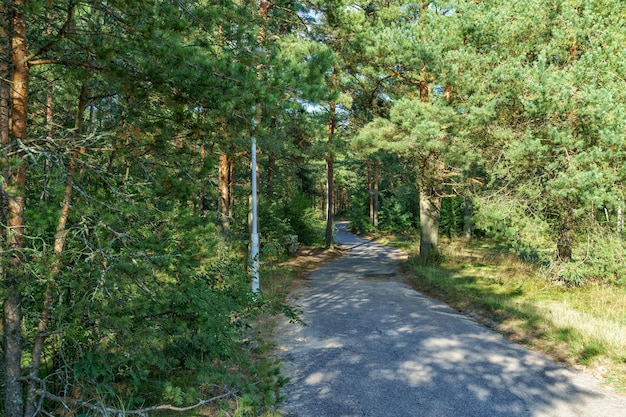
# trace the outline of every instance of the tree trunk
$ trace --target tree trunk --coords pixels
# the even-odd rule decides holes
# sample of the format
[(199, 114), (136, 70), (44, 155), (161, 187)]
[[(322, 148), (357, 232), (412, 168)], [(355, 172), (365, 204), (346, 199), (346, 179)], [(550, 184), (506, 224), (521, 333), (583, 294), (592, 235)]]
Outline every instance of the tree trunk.
[(574, 205), (565, 200), (559, 208), (559, 217), (556, 219), (557, 223), (555, 225), (556, 232), (557, 260), (561, 262), (569, 262), (572, 258), (573, 248), (575, 243), (576, 221), (577, 220), (572, 208)]
[(368, 185), (369, 203), (369, 220), (371, 225), (375, 224), (374, 223), (374, 201), (373, 190), (371, 166), (371, 162), (367, 160), (367, 181)]
[(557, 242), (557, 257), (559, 261), (564, 262), (568, 262), (572, 259), (572, 255), (574, 240), (574, 229), (570, 224), (565, 224), (560, 227), (558, 231)]
[(229, 202), (228, 211), (228, 216), (230, 223), (234, 218), (234, 210), (235, 200), (234, 196), (235, 196), (234, 190), (235, 186), (235, 159), (232, 155), (230, 158), (229, 156), (228, 180), (228, 198)]
[(8, 260), (4, 277), (5, 292), (4, 313), (5, 395), (5, 417), (23, 417), (23, 403), (21, 375), (22, 343), (21, 323), (22, 317), (19, 284), (22, 277), (22, 258), (24, 239), (24, 214), (25, 191), (27, 167), (21, 151), (12, 148), (14, 143), (26, 143), (27, 133), (27, 119), (29, 70), (27, 60), (26, 23), (23, 14), (24, 0), (16, 0), (9, 4), (9, 25), (11, 66), (9, 78), (12, 82), (9, 100), (9, 143), (5, 145), (7, 149), (5, 154), (15, 154), (17, 163), (8, 165), (5, 172), (6, 198), (8, 203), (7, 216), (6, 246), (8, 250)]
[[(434, 155), (423, 155), (422, 166), (420, 170), (420, 187), (419, 191), (420, 209), (420, 255), (423, 259), (427, 260), (438, 252), (439, 229), (439, 225), (441, 209), (441, 198), (435, 194), (436, 186), (435, 188), (436, 175), (443, 168)], [(420, 102), (429, 103), (429, 94), (428, 73), (424, 64), (420, 72), (419, 93)]]
[[(10, 91), (10, 82), (9, 84), (10, 74), (9, 64), (11, 59), (10, 52), (10, 39), (8, 31), (10, 23), (7, 9), (6, 2), (0, 3), (0, 43), (1, 47), (0, 58), (0, 144), (7, 145), (10, 143), (9, 136), (9, 113)], [(3, 210), (6, 206), (2, 206)], [(3, 222), (2, 224), (7, 224)]]
[(218, 169), (219, 175), (219, 182), (218, 186), (219, 192), (218, 210), (219, 222), (221, 226), (221, 229), (224, 234), (228, 234), (230, 230), (231, 202), (230, 192), (231, 188), (230, 184), (231, 174), (230, 176), (231, 158), (225, 152), (219, 156), (219, 165)]
[(424, 190), (420, 190), (420, 256), (425, 260), (438, 253), (439, 225), (441, 206), (441, 198), (435, 196), (429, 195)]
[[(334, 203), (333, 199), (334, 193), (334, 154), (333, 145), (336, 126), (336, 102), (331, 100), (329, 104), (328, 141), (328, 151), (326, 160), (327, 174), (327, 212), (325, 238), (325, 248), (331, 248), (333, 244), (334, 218)], [(335, 88), (337, 81), (337, 66), (334, 66), (330, 81), (331, 88)]]
[(373, 195), (373, 223), (374, 227), (378, 227), (379, 221), (379, 162), (375, 160), (374, 165), (374, 180), (373, 184), (374, 188)]
[[(10, 144), (9, 117), (10, 93), (10, 72), (9, 68), (10, 56), (10, 39), (8, 31), (10, 23), (6, 3), (0, 3), (0, 44), (2, 45), (0, 59), (0, 145), (2, 149)], [(4, 181), (0, 181), (0, 225), (6, 225), (8, 213), (8, 197), (3, 187)], [(0, 253), (5, 253), (5, 249), (6, 227), (0, 226)], [(4, 279), (4, 272), (3, 263), (0, 261), (0, 279)], [(0, 174), (7, 180), (7, 173), (3, 170)], [(5, 155), (1, 155), (4, 164)]]
[(332, 148), (335, 131), (336, 113), (336, 103), (331, 101), (329, 111), (329, 137), (328, 141), (329, 145), (329, 150), (326, 158), (327, 176), (327, 187), (326, 220), (325, 243), (325, 248), (331, 248), (333, 243), (334, 215), (334, 154)]
[(334, 207), (333, 195), (334, 191), (334, 156), (332, 152), (329, 152), (326, 159), (327, 175), (327, 191), (326, 211), (327, 217), (325, 235), (325, 248), (331, 248), (333, 244), (334, 215), (333, 211)]
[(471, 239), (471, 229), (472, 207), (472, 202), (470, 198), (466, 197), (464, 201), (464, 208), (463, 231), (463, 235), (465, 240), (470, 241)]

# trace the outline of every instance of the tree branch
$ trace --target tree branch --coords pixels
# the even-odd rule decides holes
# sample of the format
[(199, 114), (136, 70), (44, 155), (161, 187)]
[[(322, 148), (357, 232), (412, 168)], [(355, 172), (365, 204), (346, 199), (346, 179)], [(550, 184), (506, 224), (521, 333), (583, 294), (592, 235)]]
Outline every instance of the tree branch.
[(232, 390), (220, 395), (215, 396), (211, 398), (199, 401), (193, 405), (185, 407), (178, 407), (171, 405), (161, 405), (131, 410), (107, 407), (78, 399), (70, 399), (52, 394), (45, 390), (40, 390), (36, 393), (52, 401), (62, 404), (65, 409), (69, 408), (68, 405), (82, 407), (98, 413), (103, 417), (109, 417), (110, 415), (125, 416), (131, 415), (146, 416), (149, 412), (158, 411), (164, 411), (183, 412), (195, 409), (224, 398), (228, 398), (237, 394), (238, 390)]
[(68, 61), (52, 59), (41, 59), (39, 60), (29, 61), (29, 66), (44, 65), (55, 65), (74, 66), (86, 68), (88, 69), (101, 71), (105, 70), (105, 67), (95, 66), (88, 63), (77, 61)]
[[(64, 36), (67, 31), (69, 27), (74, 14), (74, 2), (70, 1), (68, 8), (66, 20), (56, 36), (56, 37), (41, 48), (36, 52), (32, 54), (25, 59), (25, 62), (28, 62), (35, 57), (43, 54), (51, 48), (60, 38)], [(34, 65), (31, 62), (30, 65)]]
[(407, 82), (412, 85), (416, 86), (420, 86), (421, 85), (421, 81), (416, 81), (407, 76), (401, 72), (391, 67), (388, 67), (389, 71), (396, 76)]

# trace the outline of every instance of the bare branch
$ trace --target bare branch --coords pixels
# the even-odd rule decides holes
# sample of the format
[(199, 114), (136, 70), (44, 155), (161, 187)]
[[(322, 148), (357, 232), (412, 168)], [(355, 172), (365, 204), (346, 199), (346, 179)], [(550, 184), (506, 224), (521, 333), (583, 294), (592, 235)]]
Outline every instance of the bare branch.
[(95, 66), (85, 62), (75, 61), (70, 61), (51, 59), (42, 59), (38, 60), (29, 61), (29, 66), (44, 65), (59, 65), (81, 67), (89, 69), (102, 71), (106, 67)]
[(225, 398), (231, 397), (238, 393), (238, 390), (231, 390), (223, 394), (215, 396), (211, 398), (199, 401), (193, 405), (185, 407), (179, 407), (171, 405), (161, 405), (131, 410), (108, 407), (79, 399), (62, 397), (52, 394), (46, 390), (44, 384), (44, 389), (37, 391), (37, 394), (50, 400), (61, 404), (64, 408), (69, 409), (69, 405), (80, 407), (96, 412), (102, 416), (107, 417), (111, 415), (124, 416), (132, 415), (147, 416), (149, 412), (162, 411), (184, 412), (192, 410)]

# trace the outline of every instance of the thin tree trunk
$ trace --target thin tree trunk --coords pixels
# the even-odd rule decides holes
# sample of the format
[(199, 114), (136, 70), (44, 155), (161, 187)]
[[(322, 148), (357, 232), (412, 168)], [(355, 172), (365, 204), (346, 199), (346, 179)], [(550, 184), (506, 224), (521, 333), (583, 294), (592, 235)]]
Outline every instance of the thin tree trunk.
[[(0, 44), (2, 45), (0, 54), (0, 145), (2, 149), (10, 144), (9, 117), (10, 93), (10, 85), (9, 81), (10, 77), (9, 65), (10, 61), (10, 39), (8, 31), (10, 23), (6, 2), (0, 3), (0, 15), (2, 19), (0, 22)], [(7, 222), (8, 197), (3, 187), (4, 180), (0, 182), (0, 253), (5, 253), (5, 246), (6, 230), (4, 226)], [(0, 279), (4, 279), (4, 273), (3, 262), (0, 262)], [(8, 172), (4, 169), (0, 174), (6, 181)], [(5, 156), (1, 155), (4, 161)], [(4, 164), (5, 168), (8, 165)]]
[(327, 170), (327, 197), (326, 208), (327, 218), (325, 234), (325, 248), (331, 248), (333, 244), (333, 233), (334, 215), (333, 211), (334, 207), (333, 195), (334, 191), (334, 156), (331, 151), (327, 156), (326, 162)]
[(374, 165), (374, 184), (373, 182), (374, 190), (373, 195), (374, 199), (373, 223), (374, 227), (378, 227), (379, 221), (379, 162), (375, 160)]
[[(49, 279), (47, 283), (43, 310), (41, 314), (37, 332), (35, 336), (32, 353), (29, 387), (26, 404), (25, 416), (32, 416), (36, 409), (35, 395), (37, 386), (35, 380), (39, 377), (39, 373), (43, 351), (44, 343), (47, 337), (47, 330), (51, 320), (56, 282), (61, 269), (63, 253), (67, 237), (67, 223), (70, 212), (74, 181), (80, 146), (73, 143), (74, 148), (71, 152), (65, 183), (64, 197), (61, 206), (61, 211), (58, 219), (53, 250), (53, 261)], [(87, 82), (83, 82), (79, 95), (73, 137), (74, 141), (79, 138), (82, 130), (85, 110), (88, 103)]]
[(466, 197), (464, 201), (464, 208), (463, 235), (465, 240), (470, 241), (471, 239), (471, 229), (472, 207), (472, 202), (470, 198)]
[[(252, 191), (248, 199), (248, 224), (249, 232), (252, 233), (253, 225), (253, 209), (254, 211), (253, 203), (254, 205), (253, 198), (253, 194)], [(254, 166), (255, 178), (258, 189), (258, 184), (260, 184), (260, 168), (258, 158), (254, 158), (256, 159), (256, 163)], [(258, 211), (258, 203), (259, 193), (257, 188), (256, 199), (257, 209)], [(252, 169), (252, 163), (251, 166)], [(258, 218), (257, 221), (258, 224)]]
[(11, 73), (12, 88), (10, 90), (9, 116), (10, 118), (9, 141), (6, 154), (15, 154), (18, 161), (15, 165), (11, 164), (7, 169), (5, 181), (8, 206), (7, 215), (8, 229), (6, 235), (6, 244), (9, 257), (4, 278), (5, 289), (4, 316), (5, 392), (5, 417), (23, 417), (23, 402), (21, 377), (22, 341), (21, 325), (22, 317), (19, 287), (23, 268), (21, 255), (24, 247), (24, 208), (27, 167), (21, 151), (13, 148), (12, 143), (26, 143), (27, 133), (27, 119), (29, 70), (27, 61), (26, 22), (23, 14), (24, 0), (14, 0), (8, 7), (10, 23), (9, 28), (10, 37)]
[(562, 262), (569, 262), (572, 257), (573, 243), (573, 239), (574, 233), (573, 228), (565, 227), (559, 230), (557, 241), (557, 255), (558, 259)]
[(230, 194), (230, 169), (231, 165), (230, 158), (225, 152), (219, 156), (219, 165), (218, 170), (219, 174), (218, 187), (219, 191), (218, 214), (222, 232), (227, 235), (230, 230), (231, 201)]
[(235, 156), (229, 156), (228, 173), (228, 199), (229, 203), (228, 208), (228, 214), (229, 222), (232, 222), (234, 218), (235, 192), (234, 194), (235, 182)]
[[(334, 144), (334, 139), (336, 127), (336, 119), (337, 115), (336, 110), (336, 102), (331, 100), (329, 104), (328, 141), (328, 151), (326, 159), (327, 175), (327, 212), (325, 238), (325, 248), (331, 248), (333, 244), (334, 218), (334, 203), (333, 199), (334, 181), (334, 152), (333, 148)], [(330, 79), (330, 87), (335, 89), (337, 81), (337, 66), (334, 66)]]
[(336, 113), (336, 102), (330, 102), (329, 119), (329, 137), (328, 141), (329, 145), (329, 150), (326, 158), (327, 176), (327, 206), (326, 208), (327, 212), (325, 238), (325, 248), (331, 248), (333, 244), (334, 214), (333, 212), (334, 208), (333, 194), (334, 192), (334, 154), (332, 148), (335, 131)]
[(557, 228), (557, 259), (562, 262), (569, 262), (572, 257), (575, 233), (575, 215), (571, 209), (567, 207), (563, 207)]
[(367, 180), (368, 184), (369, 204), (369, 220), (371, 225), (374, 225), (374, 202), (373, 189), (371, 167), (371, 163), (368, 159), (367, 164)]

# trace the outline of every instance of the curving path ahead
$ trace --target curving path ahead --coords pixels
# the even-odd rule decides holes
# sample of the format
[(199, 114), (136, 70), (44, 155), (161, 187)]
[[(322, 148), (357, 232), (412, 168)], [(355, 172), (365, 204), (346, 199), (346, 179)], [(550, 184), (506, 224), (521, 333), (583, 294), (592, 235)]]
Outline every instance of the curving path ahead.
[(412, 290), (394, 278), (404, 254), (400, 251), (361, 239), (346, 231), (344, 223), (337, 224), (337, 241), (349, 248), (346, 256), (311, 273), (305, 286), (291, 295), (293, 302), (302, 308), (305, 327), (285, 322), (278, 326), (275, 337), (279, 357), (284, 363), (284, 373), (292, 379), (283, 392), (286, 398), (281, 411), (287, 417), (342, 417), (365, 416), (388, 417), (471, 417), (523, 416), (584, 417), (626, 417), (626, 399), (599, 386), (592, 378), (556, 364), (548, 358), (517, 345), (442, 304)]

